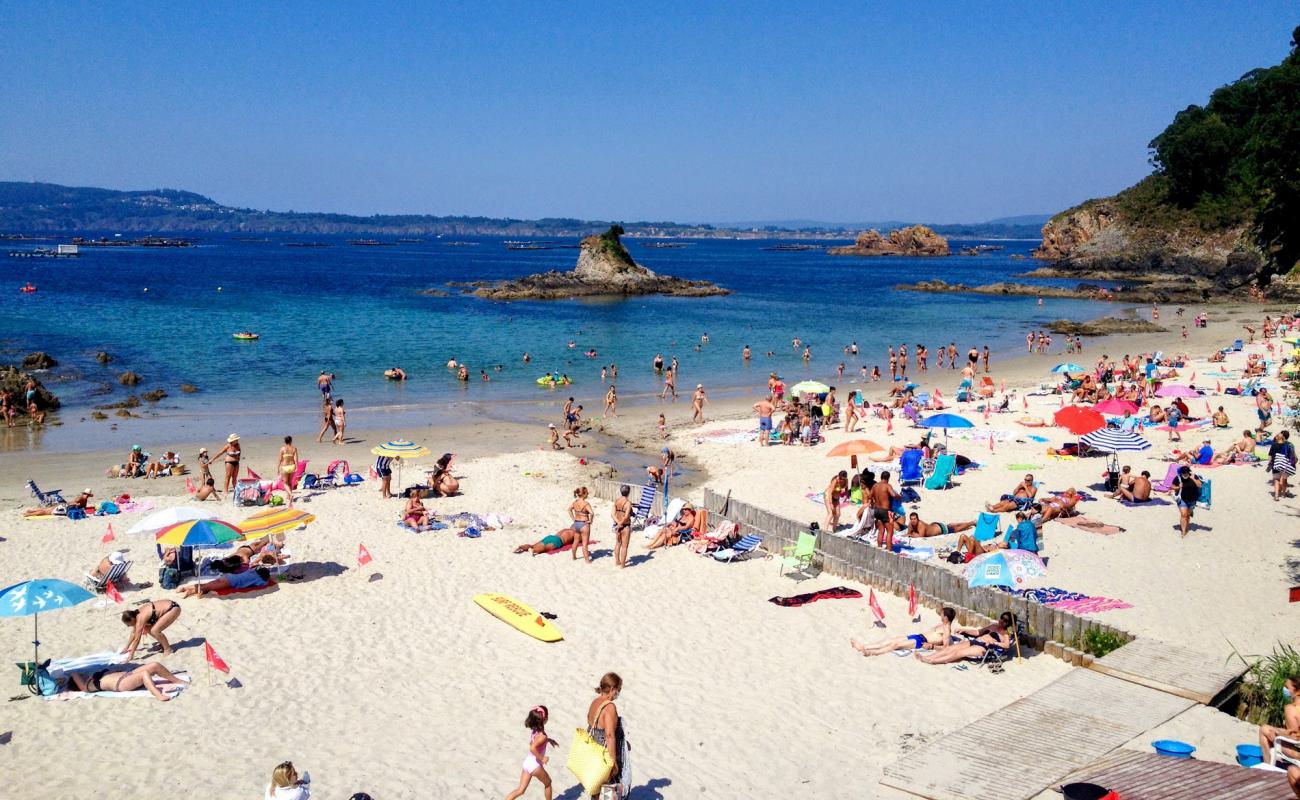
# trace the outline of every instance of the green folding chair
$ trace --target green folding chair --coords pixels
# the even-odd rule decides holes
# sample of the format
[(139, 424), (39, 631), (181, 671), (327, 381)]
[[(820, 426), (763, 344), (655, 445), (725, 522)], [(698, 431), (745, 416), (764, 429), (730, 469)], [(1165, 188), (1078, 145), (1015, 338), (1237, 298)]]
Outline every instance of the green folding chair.
[(812, 567), (816, 549), (817, 539), (816, 535), (810, 532), (804, 532), (799, 534), (796, 545), (782, 547), (781, 575), (794, 571), (806, 578), (811, 576), (808, 572)]

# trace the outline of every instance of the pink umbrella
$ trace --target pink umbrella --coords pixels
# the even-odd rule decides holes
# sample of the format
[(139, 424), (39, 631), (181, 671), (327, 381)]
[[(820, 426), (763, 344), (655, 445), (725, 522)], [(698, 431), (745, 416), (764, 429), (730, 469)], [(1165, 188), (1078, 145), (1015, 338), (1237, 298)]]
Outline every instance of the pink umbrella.
[(1198, 391), (1187, 386), (1172, 384), (1164, 384), (1157, 390), (1156, 395), (1160, 397), (1182, 397), (1184, 398), (1201, 396)]
[(1106, 414), (1118, 415), (1122, 415), (1126, 413), (1136, 413), (1138, 406), (1130, 401), (1117, 398), (1109, 398), (1092, 406), (1093, 410)]

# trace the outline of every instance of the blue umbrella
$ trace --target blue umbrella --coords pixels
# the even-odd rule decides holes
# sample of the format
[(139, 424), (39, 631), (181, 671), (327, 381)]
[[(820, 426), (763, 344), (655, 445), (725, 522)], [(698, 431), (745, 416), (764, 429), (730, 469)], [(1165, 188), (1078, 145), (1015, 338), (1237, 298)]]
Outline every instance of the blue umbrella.
[(1084, 367), (1073, 363), (1063, 363), (1055, 366), (1050, 372), (1059, 374), (1063, 373), (1071, 373), (1084, 371)]
[[(40, 612), (49, 612), (71, 607), (92, 599), (93, 595), (87, 590), (69, 582), (57, 579), (37, 579), (19, 583), (0, 590), (0, 616), (17, 617), (30, 615), (34, 617), (34, 663), (39, 664), (38, 618)], [(38, 684), (34, 681), (31, 687), (33, 692), (39, 692)]]

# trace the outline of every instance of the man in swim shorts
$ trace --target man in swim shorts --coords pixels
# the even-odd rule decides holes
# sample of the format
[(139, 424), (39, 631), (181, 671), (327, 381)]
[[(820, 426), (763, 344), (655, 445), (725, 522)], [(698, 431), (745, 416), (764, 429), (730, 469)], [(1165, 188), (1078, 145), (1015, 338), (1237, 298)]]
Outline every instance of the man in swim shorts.
[(759, 446), (766, 446), (769, 444), (770, 436), (772, 429), (772, 417), (775, 407), (769, 399), (764, 398), (752, 405), (753, 410), (757, 413), (759, 425)]
[(927, 523), (921, 520), (915, 511), (909, 514), (906, 536), (914, 538), (925, 538), (956, 533), (974, 528), (976, 524), (975, 521), (946, 523), (937, 522)]
[(554, 551), (573, 543), (576, 533), (573, 527), (568, 527), (546, 536), (533, 545), (523, 544), (517, 547), (513, 552), (517, 554), (529, 552), (533, 555)]
[(877, 538), (877, 546), (892, 550), (893, 540), (896, 524), (891, 508), (895, 499), (900, 497), (899, 493), (890, 482), (890, 472), (881, 472), (878, 482), (871, 487), (870, 493), (873, 518), (876, 524)]
[(332, 381), (335, 377), (333, 374), (322, 371), (318, 379), (318, 387), (325, 400), (332, 400)]

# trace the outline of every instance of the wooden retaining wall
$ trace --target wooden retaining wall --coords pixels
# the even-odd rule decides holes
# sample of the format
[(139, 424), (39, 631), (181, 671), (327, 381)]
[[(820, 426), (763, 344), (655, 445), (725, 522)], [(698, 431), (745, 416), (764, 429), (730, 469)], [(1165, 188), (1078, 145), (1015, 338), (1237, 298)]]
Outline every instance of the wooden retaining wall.
[[(937, 610), (943, 606), (953, 606), (960, 625), (984, 625), (1008, 609), (1016, 615), (1025, 634), (1021, 644), (1080, 666), (1089, 666), (1094, 658), (1082, 652), (1083, 636), (1091, 629), (1111, 632), (1127, 643), (1136, 637), (1115, 627), (989, 587), (970, 587), (960, 573), (819, 530), (816, 561), (822, 572), (859, 582), (906, 598), (910, 586), (916, 590), (919, 605)], [(713, 517), (721, 517), (740, 525), (743, 532), (762, 536), (765, 551), (780, 556), (783, 547), (792, 546), (800, 534), (811, 531), (809, 523), (792, 520), (705, 488), (702, 502)]]

